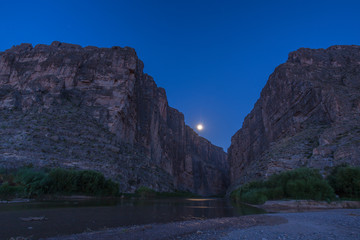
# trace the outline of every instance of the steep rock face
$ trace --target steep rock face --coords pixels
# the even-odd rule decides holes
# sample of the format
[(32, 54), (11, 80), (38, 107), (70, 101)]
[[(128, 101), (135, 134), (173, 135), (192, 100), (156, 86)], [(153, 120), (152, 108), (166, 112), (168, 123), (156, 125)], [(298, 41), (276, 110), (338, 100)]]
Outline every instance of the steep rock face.
[[(44, 166), (67, 166), (97, 169), (121, 182), (123, 191), (131, 191), (142, 185), (149, 186), (160, 191), (167, 191), (175, 189), (186, 190), (207, 195), (222, 193), (228, 184), (228, 167), (226, 155), (221, 148), (214, 146), (207, 140), (198, 136), (193, 130), (185, 125), (183, 114), (168, 106), (165, 90), (157, 87), (151, 76), (143, 73), (143, 65), (133, 49), (116, 47), (111, 48), (83, 47), (76, 45), (54, 42), (50, 46), (22, 44), (0, 53), (0, 108), (2, 112), (2, 132), (8, 137), (1, 140), (0, 159), (1, 166), (12, 167), (27, 163)], [(41, 139), (34, 147), (34, 135)], [(14, 139), (13, 144), (9, 144), (9, 139)], [(61, 148), (58, 152), (53, 147)]]
[(330, 167), (343, 163), (354, 165), (360, 165), (360, 46), (334, 46), (327, 49), (300, 49), (289, 54), (287, 62), (277, 67), (270, 77), (252, 111), (244, 120), (242, 128), (233, 136), (228, 153), (231, 169), (231, 184), (238, 184), (257, 179), (263, 179), (270, 175), (284, 170), (288, 170), (303, 166), (318, 168), (326, 175)]

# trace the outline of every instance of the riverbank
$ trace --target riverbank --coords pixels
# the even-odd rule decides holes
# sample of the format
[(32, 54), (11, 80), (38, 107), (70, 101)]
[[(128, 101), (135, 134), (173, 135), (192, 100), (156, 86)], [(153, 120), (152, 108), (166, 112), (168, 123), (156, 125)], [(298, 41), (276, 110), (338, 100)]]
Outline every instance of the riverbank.
[(355, 209), (360, 208), (360, 201), (345, 201), (347, 200), (328, 202), (324, 201), (304, 200), (280, 200), (276, 201), (267, 201), (261, 205), (249, 205), (251, 206), (263, 209), (269, 213), (274, 212), (278, 213), (281, 212), (296, 212), (309, 211), (319, 210), (342, 209)]
[(299, 240), (312, 239), (340, 239), (345, 240), (360, 239), (360, 209), (339, 209), (326, 211), (293, 213), (284, 213), (235, 217), (193, 221), (178, 222), (163, 224), (152, 224), (123, 228), (117, 228), (108, 230), (78, 234), (74, 235), (50, 238), (46, 240), (86, 240), (105, 239), (120, 240), (125, 239), (130, 240), (141, 239), (158, 240), (165, 239), (200, 240), (208, 240), (213, 239), (226, 240), (245, 239), (290, 240), (295, 239)]
[(88, 240), (107, 239), (118, 240), (159, 239), (182, 239), (193, 236), (197, 239), (196, 237), (206, 237), (203, 239), (209, 239), (207, 232), (219, 231), (219, 233), (230, 228), (247, 228), (257, 226), (272, 226), (278, 224), (286, 223), (286, 219), (277, 216), (259, 215), (248, 215), (250, 216), (233, 217), (202, 220), (197, 220), (177, 222), (162, 224), (150, 224), (138, 226), (116, 228), (102, 231), (90, 232), (59, 237), (47, 238), (47, 240)]

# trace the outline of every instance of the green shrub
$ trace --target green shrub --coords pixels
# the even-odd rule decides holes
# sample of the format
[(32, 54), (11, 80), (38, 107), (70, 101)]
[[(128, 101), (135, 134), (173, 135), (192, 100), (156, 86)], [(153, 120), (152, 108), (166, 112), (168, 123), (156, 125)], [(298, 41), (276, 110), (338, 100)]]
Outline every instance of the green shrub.
[[(270, 177), (266, 184), (268, 188), (272, 189), (277, 188), (278, 196), (269, 196), (269, 199), (279, 199), (284, 198), (299, 199), (303, 199), (324, 200), (333, 199), (335, 195), (332, 189), (327, 182), (323, 178), (317, 169), (299, 168), (294, 170), (276, 174)], [(283, 194), (281, 197), (281, 191)]]
[(242, 186), (231, 194), (231, 198), (236, 201), (240, 201), (255, 204), (261, 204), (268, 200), (289, 199), (302, 199), (325, 200), (332, 200), (335, 196), (334, 192), (330, 185), (323, 179), (318, 170), (304, 168), (300, 168), (295, 170), (285, 172), (273, 175), (266, 181), (261, 181), (251, 182)]
[(231, 199), (236, 202), (240, 202), (241, 201), (240, 196), (241, 198), (241, 187), (235, 190), (230, 193), (230, 199)]
[(136, 195), (142, 198), (148, 198), (155, 197), (156, 195), (156, 191), (154, 191), (154, 190), (144, 186), (142, 186), (138, 188), (135, 192)]
[(43, 186), (43, 181), (46, 177), (47, 175), (44, 171), (32, 169), (33, 168), (23, 168), (18, 171), (14, 180), (19, 185), (24, 187), (24, 197), (32, 197), (44, 194), (46, 191), (44, 187)]
[(343, 198), (345, 198), (360, 199), (360, 168), (358, 167), (341, 166), (335, 167), (328, 177), (328, 181), (330, 185), (334, 188), (336, 194)]
[(118, 196), (119, 194), (119, 184), (109, 179), (108, 178), (105, 182), (105, 185), (102, 192), (102, 195), (109, 196)]
[(118, 195), (118, 184), (110, 180), (106, 180), (103, 174), (95, 171), (87, 170), (80, 171), (60, 169), (55, 169), (50, 171), (48, 178), (47, 183), (50, 187), (50, 193), (61, 193), (70, 194), (79, 193), (93, 195), (111, 195), (113, 196)]
[(256, 182), (251, 182), (244, 185), (240, 188), (236, 190), (231, 193), (231, 198), (236, 201), (239, 202), (245, 202), (253, 204), (261, 204), (268, 200), (267, 194), (268, 190), (265, 186), (265, 183), (261, 181), (254, 181)]
[(118, 184), (114, 182), (111, 180), (106, 180), (103, 174), (102, 174), (98, 172), (89, 170), (85, 170), (78, 173), (77, 178), (77, 189), (79, 192), (91, 194), (96, 195), (117, 195), (118, 193)]
[(288, 198), (297, 199), (306, 199), (321, 200), (325, 200), (332, 199), (334, 196), (334, 192), (327, 182), (322, 179), (312, 179), (306, 180), (302, 179), (298, 179), (296, 180), (289, 180), (286, 186), (286, 195)]
[(46, 180), (44, 180), (44, 184), (46, 184), (48, 189), (49, 194), (50, 193), (59, 193), (66, 194), (77, 193), (78, 191), (77, 186), (78, 174), (76, 171), (63, 169), (57, 168), (59, 169), (54, 169), (50, 171), (48, 175)]
[(15, 197), (21, 197), (24, 191), (24, 189), (20, 186), (12, 186), (7, 182), (5, 182), (0, 185), (0, 199), (3, 200), (8, 200)]
[(46, 173), (42, 171), (33, 169), (31, 168), (21, 168), (17, 173), (15, 179), (16, 182), (26, 185), (37, 181), (41, 181), (46, 175)]
[(15, 173), (15, 178), (9, 175), (1, 178), (12, 179), (14, 180), (11, 184), (7, 182), (1, 185), (0, 194), (1, 198), (7, 198), (12, 196), (35, 197), (47, 194), (82, 194), (93, 195), (114, 196), (119, 194), (119, 188), (118, 184), (109, 179), (105, 179), (104, 175), (98, 172), (86, 170), (80, 171), (61, 169), (54, 169), (48, 172), (27, 167), (19, 170)]
[(83, 193), (95, 194), (103, 191), (103, 189), (105, 185), (105, 177), (100, 173), (94, 171), (86, 170), (87, 171), (82, 171), (78, 173), (77, 180), (77, 185), (78, 191), (85, 192)]
[(265, 203), (268, 199), (266, 194), (267, 190), (265, 189), (250, 189), (252, 190), (248, 191), (241, 195), (240, 200), (241, 198), (241, 201), (253, 204), (261, 204)]
[(276, 188), (276, 186), (272, 188), (267, 188), (267, 194), (266, 194), (269, 200), (282, 199), (284, 198), (285, 194), (282, 186), (277, 186)]

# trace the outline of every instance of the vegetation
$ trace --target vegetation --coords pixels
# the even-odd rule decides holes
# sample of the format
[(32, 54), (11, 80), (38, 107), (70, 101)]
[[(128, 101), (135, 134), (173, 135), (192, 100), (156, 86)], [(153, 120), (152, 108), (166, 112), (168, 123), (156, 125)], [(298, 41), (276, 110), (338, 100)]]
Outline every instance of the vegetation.
[[(9, 171), (0, 168), (0, 199), (8, 200), (9, 199), (18, 197), (23, 198), (35, 198), (47, 195), (65, 195), (80, 194), (100, 196), (119, 196), (119, 188), (118, 184), (109, 179), (107, 179), (99, 172), (88, 170), (81, 170), (63, 169), (59, 168), (50, 170), (44, 169), (36, 169), (32, 166), (28, 166), (17, 170)], [(143, 186), (138, 188), (134, 194), (124, 194), (125, 196), (130, 197), (150, 198), (157, 197), (196, 197), (193, 193), (181, 191), (169, 192), (157, 192), (147, 187)]]
[(154, 190), (144, 186), (142, 186), (138, 188), (135, 192), (135, 196), (143, 198), (148, 198), (155, 197), (156, 195), (156, 191), (154, 191)]
[(179, 191), (175, 190), (174, 192), (157, 192), (157, 196), (160, 197), (184, 197), (189, 198), (194, 197), (198, 197), (200, 196), (196, 194), (191, 192), (183, 191)]
[(332, 188), (328, 183), (321, 175), (318, 170), (305, 168), (300, 168), (295, 170), (285, 172), (271, 176), (267, 181), (258, 181), (249, 183), (242, 186), (231, 193), (231, 198), (236, 201), (246, 202), (253, 204), (262, 204), (268, 200), (287, 199), (302, 199), (325, 200), (329, 201), (335, 198), (334, 190)]
[(359, 200), (360, 198), (360, 167), (351, 167), (344, 165), (340, 165), (342, 166), (335, 167), (327, 179), (329, 183), (335, 191), (335, 192), (339, 197), (344, 198), (351, 199), (355, 199)]
[[(341, 199), (347, 199), (360, 200), (360, 167), (351, 167), (342, 165), (334, 168), (329, 176), (325, 180), (321, 175), (318, 170), (305, 168), (302, 168), (273, 175), (267, 181), (257, 181), (248, 183), (242, 186), (231, 193), (231, 198), (238, 202), (244, 202), (254, 204), (262, 204), (268, 200), (289, 199), (301, 199), (324, 200), (329, 201), (335, 199), (335, 192)], [(80, 194), (103, 196), (115, 196), (119, 195), (119, 189), (118, 184), (109, 179), (105, 179), (104, 175), (96, 171), (86, 170), (52, 169), (53, 170), (37, 169), (30, 166), (14, 171), (0, 170), (0, 199), (9, 199), (17, 197), (24, 197), (33, 198), (40, 197), (44, 195), (55, 195), (59, 194), (63, 195)], [(147, 187), (141, 186), (132, 196), (144, 198), (161, 197), (197, 197), (193, 193), (180, 191), (170, 192), (157, 192)]]
[(144, 186), (140, 186), (135, 192), (136, 193), (130, 196), (133, 196), (142, 198), (146, 198), (165, 197), (197, 197), (197, 195), (193, 193), (184, 191), (179, 191), (175, 190), (174, 192), (158, 192), (150, 188)]
[(98, 195), (103, 196), (114, 196), (119, 195), (118, 184), (104, 177), (101, 173), (89, 170), (81, 170), (55, 169), (49, 170), (39, 169), (35, 169), (31, 167), (26, 167), (15, 172), (7, 173), (4, 171), (0, 171), (0, 199), (7, 199), (17, 197), (28, 197), (32, 198), (50, 194), (62, 194), (66, 195), (75, 194)]
[(23, 192), (23, 188), (20, 186), (13, 186), (11, 185), (7, 182), (6, 182), (0, 185), (0, 199), (5, 200), (9, 199)]

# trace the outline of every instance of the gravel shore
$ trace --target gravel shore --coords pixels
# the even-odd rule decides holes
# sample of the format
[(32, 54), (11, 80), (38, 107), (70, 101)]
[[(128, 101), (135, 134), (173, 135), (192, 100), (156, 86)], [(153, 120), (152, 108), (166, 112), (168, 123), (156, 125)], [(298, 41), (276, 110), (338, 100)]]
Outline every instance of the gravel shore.
[(292, 240), (327, 239), (331, 240), (335, 239), (344, 240), (360, 239), (360, 209), (340, 209), (338, 210), (332, 210), (312, 212), (271, 214), (246, 216), (230, 218), (225, 218), (168, 223), (166, 224), (156, 224), (137, 226), (125, 228), (118, 228), (95, 232), (85, 233), (68, 236), (48, 238), (54, 240), (88, 240), (103, 239), (122, 240), (120, 239), (135, 240), (175, 239), (188, 240), (239, 240)]
[(203, 232), (202, 236), (193, 234), (180, 239), (186, 240), (197, 239), (197, 240), (208, 239), (233, 240), (316, 240), (336, 240), (356, 240), (360, 239), (360, 209), (343, 209), (339, 210), (333, 210), (314, 212), (291, 213), (270, 214), (266, 216), (274, 216), (283, 218), (287, 220), (287, 223), (280, 224), (273, 226), (258, 226), (238, 229), (232, 228), (227, 229), (224, 231), (213, 231)]

